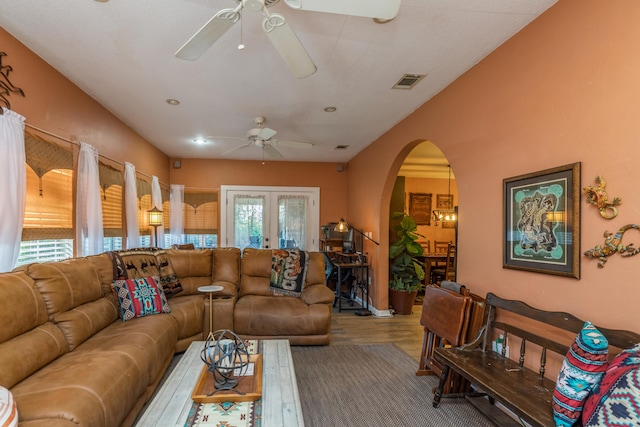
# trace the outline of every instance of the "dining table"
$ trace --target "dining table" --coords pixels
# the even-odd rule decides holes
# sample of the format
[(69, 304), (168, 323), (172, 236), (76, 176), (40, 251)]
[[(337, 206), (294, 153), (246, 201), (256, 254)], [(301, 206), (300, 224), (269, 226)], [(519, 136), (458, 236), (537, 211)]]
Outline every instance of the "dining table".
[(443, 265), (446, 264), (447, 258), (447, 252), (441, 252), (439, 253), (425, 253), (417, 258), (424, 262), (425, 280), (426, 285), (430, 284), (431, 278), (431, 272), (432, 268), (437, 266), (438, 264), (442, 263)]

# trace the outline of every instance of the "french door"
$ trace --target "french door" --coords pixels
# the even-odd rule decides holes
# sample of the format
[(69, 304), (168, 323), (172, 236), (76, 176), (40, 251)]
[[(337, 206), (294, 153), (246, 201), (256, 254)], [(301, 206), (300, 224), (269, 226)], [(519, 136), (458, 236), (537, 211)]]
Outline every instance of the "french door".
[(297, 248), (310, 251), (317, 251), (319, 246), (319, 188), (311, 187), (265, 187), (221, 186), (221, 200), (224, 204), (221, 210), (221, 233), (220, 246), (237, 247), (242, 249), (246, 247), (263, 248)]

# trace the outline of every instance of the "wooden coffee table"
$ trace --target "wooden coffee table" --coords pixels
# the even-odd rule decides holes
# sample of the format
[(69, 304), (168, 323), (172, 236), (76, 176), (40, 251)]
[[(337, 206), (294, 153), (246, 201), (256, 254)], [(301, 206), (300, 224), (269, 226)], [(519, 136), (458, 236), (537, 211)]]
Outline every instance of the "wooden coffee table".
[[(288, 340), (263, 340), (262, 344), (263, 366), (262, 415), (262, 427), (303, 427), (304, 424), (295, 373)], [(203, 363), (200, 358), (200, 353), (204, 345), (204, 341), (196, 341), (191, 344), (162, 386), (148, 405), (136, 424), (137, 427), (146, 426), (150, 427), (163, 426), (184, 426), (192, 406), (191, 394), (202, 369)]]

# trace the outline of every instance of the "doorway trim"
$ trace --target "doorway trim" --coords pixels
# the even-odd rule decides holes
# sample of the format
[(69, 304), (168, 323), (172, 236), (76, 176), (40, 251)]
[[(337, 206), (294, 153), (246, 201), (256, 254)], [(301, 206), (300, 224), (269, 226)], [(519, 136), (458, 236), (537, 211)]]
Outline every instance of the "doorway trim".
[(310, 226), (310, 243), (308, 251), (319, 251), (320, 211), (320, 187), (295, 187), (273, 186), (250, 186), (228, 185), (222, 185), (220, 188), (220, 233), (219, 246), (223, 247), (227, 245), (227, 209), (229, 202), (228, 193), (232, 191), (239, 191), (277, 193), (302, 193), (311, 194), (311, 200), (308, 219)]

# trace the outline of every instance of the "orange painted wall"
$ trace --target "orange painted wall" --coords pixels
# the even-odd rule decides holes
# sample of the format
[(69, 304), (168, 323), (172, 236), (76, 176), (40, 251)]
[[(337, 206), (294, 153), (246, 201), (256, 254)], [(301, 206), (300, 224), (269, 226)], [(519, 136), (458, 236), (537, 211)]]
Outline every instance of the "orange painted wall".
[(320, 211), (320, 223), (336, 222), (342, 217), (346, 217), (347, 196), (346, 190), (348, 173), (345, 169), (342, 173), (337, 171), (337, 164), (333, 163), (301, 162), (274, 162), (266, 161), (264, 165), (259, 161), (212, 160), (203, 159), (181, 159), (181, 169), (171, 168), (170, 179), (172, 184), (182, 184), (187, 187), (219, 189), (221, 185), (274, 186), (286, 186), (319, 187), (321, 200)]
[[(640, 290), (635, 276), (640, 269), (640, 257), (623, 258), (617, 254), (611, 257), (603, 269), (597, 269), (596, 261), (581, 257), (581, 280), (506, 269), (502, 269), (502, 179), (578, 161), (582, 162), (582, 185), (590, 185), (599, 173), (606, 179), (608, 195), (622, 197), (619, 216), (612, 221), (603, 220), (593, 206), (581, 199), (582, 251), (602, 243), (604, 230), (614, 231), (624, 224), (639, 222), (640, 216), (639, 171), (640, 55), (640, 1), (561, 0), (545, 13), (367, 148), (349, 163), (349, 215), (379, 235), (385, 248), (391, 188), (400, 163), (412, 147), (422, 140), (431, 140), (443, 151), (454, 171), (458, 187), (460, 216), (459, 229), (459, 280), (481, 296), (490, 290), (504, 297), (520, 299), (540, 308), (566, 311), (606, 327), (640, 331), (640, 318), (637, 313)], [(373, 260), (376, 278), (384, 278), (388, 267), (387, 250), (380, 249)], [(374, 305), (381, 310), (387, 307), (386, 282), (374, 285)], [(640, 247), (640, 233), (631, 230), (624, 241)], [(389, 170), (388, 176), (380, 177), (379, 170)]]
[[(14, 67), (10, 77), (13, 84), (25, 92), (25, 98), (13, 93), (8, 99), (11, 104), (11, 109), (25, 117), (27, 123), (69, 140), (85, 142), (95, 147), (99, 153), (120, 162), (128, 161), (136, 166), (136, 170), (145, 174), (157, 176), (161, 183), (169, 184), (168, 157), (144, 139), (119, 119), (8, 33), (0, 27), (1, 51), (8, 53), (3, 59), (3, 64)], [(41, 135), (44, 139), (55, 141), (53, 137)], [(26, 127), (27, 132), (38, 133)]]
[[(436, 208), (437, 194), (447, 194), (448, 190), (453, 195), (454, 207), (458, 202), (457, 187), (454, 180), (451, 181), (451, 187), (449, 190), (448, 180), (439, 179), (417, 178), (405, 177), (405, 212), (410, 213), (408, 209), (409, 199), (409, 193), (432, 193), (432, 209)], [(430, 225), (418, 225), (417, 232), (423, 236), (418, 241), (430, 240), (431, 244), (431, 249), (434, 249), (434, 241), (455, 242), (455, 229), (451, 228), (442, 228), (441, 224), (434, 222), (432, 217)]]

